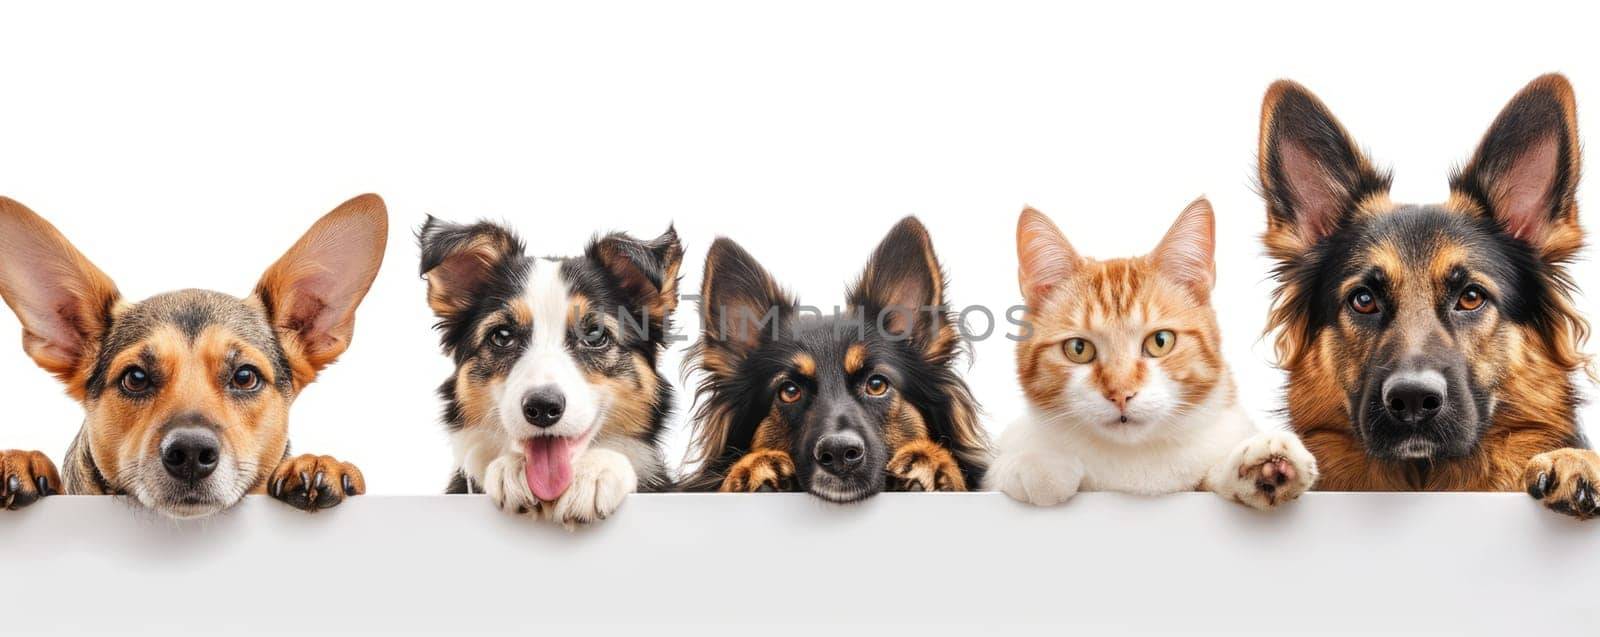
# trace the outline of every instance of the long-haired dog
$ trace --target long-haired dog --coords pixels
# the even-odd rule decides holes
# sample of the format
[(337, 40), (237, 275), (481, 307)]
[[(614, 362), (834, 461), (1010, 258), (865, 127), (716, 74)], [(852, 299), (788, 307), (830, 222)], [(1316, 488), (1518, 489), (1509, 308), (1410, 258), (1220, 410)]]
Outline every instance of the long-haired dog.
[(1589, 362), (1579, 349), (1588, 328), (1571, 304), (1572, 283), (1564, 266), (1583, 243), (1575, 195), (1581, 167), (1574, 94), (1562, 75), (1538, 77), (1513, 98), (1490, 127), (1470, 161), (1450, 179), (1451, 195), (1443, 204), (1396, 204), (1388, 198), (1390, 175), (1375, 168), (1321, 101), (1297, 84), (1281, 80), (1267, 91), (1261, 117), (1259, 176), (1269, 220), (1265, 241), (1279, 285), (1270, 319), (1280, 361), (1288, 370), (1287, 414), (1322, 468), (1320, 488), (1332, 490), (1525, 490), (1556, 511), (1586, 519), (1599, 512), (1600, 457), (1588, 449), (1575, 415), (1579, 397), (1572, 377)]
[[(364, 194), (345, 203), (321, 219), (262, 276), (251, 295), (243, 299), (212, 291), (183, 289), (136, 302), (123, 299), (114, 283), (45, 220), (15, 201), (0, 197), (0, 294), (21, 320), (25, 350), (38, 365), (59, 378), (87, 412), (81, 431), (66, 454), (63, 475), (67, 494), (130, 496), (143, 506), (174, 518), (200, 517), (228, 508), (250, 493), (265, 493), (305, 511), (328, 508), (365, 491), (364, 477), (355, 466), (327, 456), (289, 456), (288, 409), (297, 395), (346, 349), (353, 335), (355, 310), (376, 277), (387, 239), (387, 213), (380, 197)], [(46, 457), (36, 452), (0, 451), (0, 503), (13, 509), (62, 491), (62, 481)]]
[(665, 490), (670, 483), (658, 442), (672, 402), (672, 388), (657, 370), (658, 357), (666, 345), (683, 250), (673, 229), (648, 242), (617, 233), (593, 240), (581, 257), (547, 258), (526, 256), (523, 242), (509, 229), (489, 222), (458, 226), (429, 217), (419, 233), (429, 305), (437, 316), (443, 351), (456, 364), (456, 372), (439, 389), (458, 467), (448, 493), (486, 493), (501, 510), (550, 518), (568, 526), (603, 519), (617, 509), (629, 492)]
[(885, 490), (962, 491), (979, 486), (988, 462), (988, 446), (977, 420), (977, 405), (953, 367), (960, 351), (960, 336), (946, 305), (946, 280), (925, 228), (912, 216), (897, 224), (877, 248), (859, 281), (847, 293), (848, 313), (824, 318), (819, 311), (805, 312), (746, 251), (727, 238), (718, 239), (707, 254), (701, 297), (703, 332), (695, 354), (702, 372), (693, 459), (701, 464), (685, 486), (692, 491), (804, 491), (833, 502), (855, 502)]

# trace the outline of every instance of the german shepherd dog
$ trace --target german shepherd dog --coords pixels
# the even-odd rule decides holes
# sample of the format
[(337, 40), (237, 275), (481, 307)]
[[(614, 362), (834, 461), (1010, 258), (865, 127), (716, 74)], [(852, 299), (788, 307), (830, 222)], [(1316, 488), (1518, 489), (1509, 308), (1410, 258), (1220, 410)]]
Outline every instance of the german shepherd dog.
[(429, 305), (439, 319), (442, 349), (456, 364), (456, 371), (439, 389), (457, 468), (447, 493), (486, 493), (501, 510), (553, 519), (569, 527), (602, 519), (614, 512), (629, 492), (666, 490), (671, 484), (658, 443), (672, 402), (672, 388), (657, 370), (658, 359), (667, 342), (683, 251), (673, 229), (647, 242), (617, 232), (592, 241), (581, 256), (565, 258), (527, 257), (523, 242), (508, 228), (488, 222), (460, 226), (430, 217), (420, 230), (421, 270), (427, 283)]
[(1469, 162), (1451, 177), (1451, 197), (1441, 205), (1396, 204), (1389, 199), (1390, 175), (1375, 168), (1321, 101), (1295, 82), (1279, 81), (1266, 94), (1261, 114), (1259, 176), (1269, 221), (1264, 240), (1279, 284), (1269, 322), (1281, 363), (1288, 369), (1287, 414), (1322, 469), (1320, 488), (1330, 490), (1525, 490), (1555, 511), (1583, 519), (1600, 513), (1600, 457), (1588, 449), (1575, 414), (1580, 399), (1572, 377), (1589, 365), (1579, 349), (1588, 328), (1570, 301), (1573, 285), (1565, 266), (1583, 243), (1575, 197), (1581, 164), (1573, 91), (1564, 76), (1548, 75), (1536, 79), (1515, 96), (1494, 121)]
[[(21, 320), (25, 350), (39, 366), (56, 376), (85, 408), (86, 418), (64, 461), (65, 492), (77, 495), (128, 495), (143, 506), (173, 518), (196, 518), (227, 509), (247, 494), (265, 493), (306, 512), (329, 508), (365, 491), (363, 475), (354, 465), (324, 455), (289, 456), (288, 409), (298, 394), (347, 348), (353, 334), (355, 312), (378, 272), (387, 239), (387, 213), (380, 197), (365, 194), (346, 202), (320, 220), (263, 275), (247, 299), (205, 290), (182, 290), (131, 303), (121, 297), (115, 284), (45, 220), (15, 201), (0, 197), (0, 294)], [(39, 452), (0, 451), (0, 504), (18, 509), (64, 488), (53, 465)]]
[(693, 459), (700, 467), (685, 483), (688, 490), (733, 492), (804, 491), (838, 504), (859, 501), (886, 489), (905, 491), (962, 491), (979, 486), (988, 462), (988, 444), (977, 421), (977, 405), (953, 366), (961, 350), (958, 330), (946, 305), (946, 279), (923, 225), (909, 216), (892, 229), (871, 258), (861, 279), (847, 293), (848, 313), (829, 317), (807, 312), (749, 254), (730, 239), (718, 238), (707, 255), (701, 296), (703, 332), (693, 357), (704, 374), (699, 388)]

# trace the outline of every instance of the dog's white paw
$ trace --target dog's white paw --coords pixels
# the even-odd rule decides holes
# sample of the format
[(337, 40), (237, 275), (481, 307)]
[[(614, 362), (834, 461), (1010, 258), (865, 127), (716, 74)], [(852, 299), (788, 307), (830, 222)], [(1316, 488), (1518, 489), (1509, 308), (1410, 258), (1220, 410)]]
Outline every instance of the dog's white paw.
[(573, 481), (550, 510), (551, 518), (568, 527), (589, 523), (606, 518), (620, 506), (627, 495), (637, 490), (637, 475), (630, 461), (621, 453), (607, 449), (592, 448), (584, 452), (573, 465)]
[(1297, 498), (1314, 484), (1318, 476), (1318, 469), (1314, 458), (1295, 434), (1281, 431), (1259, 433), (1248, 439), (1233, 452), (1225, 462), (1214, 469), (1208, 483), (1218, 495), (1237, 500), (1252, 507), (1263, 510), (1270, 509)]
[(1003, 454), (995, 460), (986, 477), (986, 482), (990, 489), (1001, 491), (1016, 500), (1039, 506), (1050, 506), (1065, 502), (1077, 493), (1084, 475), (1084, 470), (1081, 461), (1073, 457), (1058, 454), (1036, 453), (1019, 453), (1015, 454)]
[(503, 511), (520, 515), (532, 514), (537, 516), (539, 509), (539, 500), (530, 492), (526, 479), (526, 458), (520, 454), (505, 454), (495, 459), (486, 467), (483, 483), (484, 491), (495, 505)]

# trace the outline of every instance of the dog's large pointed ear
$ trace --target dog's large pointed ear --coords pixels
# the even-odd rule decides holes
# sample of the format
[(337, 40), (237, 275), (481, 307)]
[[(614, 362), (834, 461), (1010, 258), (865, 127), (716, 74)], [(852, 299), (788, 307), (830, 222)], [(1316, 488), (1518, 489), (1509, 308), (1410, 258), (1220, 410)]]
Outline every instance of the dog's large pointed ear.
[(1208, 200), (1201, 196), (1183, 210), (1150, 256), (1161, 275), (1181, 284), (1200, 300), (1208, 299), (1215, 282), (1215, 224), (1213, 210)]
[(420, 272), (427, 282), (429, 306), (440, 319), (451, 320), (474, 307), (497, 271), (508, 258), (521, 255), (524, 249), (520, 239), (509, 229), (494, 223), (483, 222), (467, 225), (445, 222), (430, 215), (417, 234), (421, 252)]
[(610, 234), (593, 242), (586, 251), (588, 257), (609, 273), (637, 306), (645, 309), (653, 323), (661, 325), (678, 304), (678, 274), (684, 252), (674, 228), (669, 227), (665, 233), (650, 241), (641, 241), (623, 233)]
[(941, 362), (954, 355), (958, 340), (954, 323), (945, 305), (946, 277), (935, 253), (927, 230), (915, 216), (908, 216), (894, 226), (876, 248), (857, 284), (849, 291), (847, 300), (852, 309), (862, 311), (868, 329), (879, 329), (892, 338), (907, 339), (930, 361)]
[(709, 372), (724, 377), (731, 377), (745, 358), (773, 335), (793, 313), (796, 302), (752, 256), (735, 242), (726, 238), (717, 238), (708, 251), (704, 269), (700, 303), (702, 320), (701, 363)]
[(294, 369), (296, 385), (303, 386), (313, 380), (316, 374), (346, 350), (353, 335), (356, 309), (374, 281), (384, 255), (388, 233), (388, 218), (385, 204), (378, 195), (368, 194), (350, 199), (317, 221), (283, 256), (264, 273), (256, 287), (255, 296), (263, 304)]
[(1471, 200), (1513, 236), (1532, 245), (1546, 261), (1555, 262), (1567, 259), (1582, 246), (1582, 234), (1577, 215), (1576, 193), (1581, 167), (1574, 92), (1568, 80), (1557, 73), (1537, 78), (1525, 87), (1505, 106), (1480, 143), (1471, 161), (1451, 179), (1452, 191)]
[(1027, 305), (1033, 308), (1040, 308), (1061, 284), (1072, 277), (1083, 264), (1083, 260), (1057, 226), (1044, 214), (1028, 206), (1020, 214), (1017, 227), (1018, 281), (1021, 292)]
[(101, 336), (110, 326), (113, 311), (121, 296), (114, 282), (85, 257), (51, 224), (21, 204), (8, 198), (0, 197), (0, 294), (22, 323), (24, 349), (35, 362), (71, 387), (75, 387), (74, 378), (94, 356)]
[(1269, 88), (1262, 104), (1258, 161), (1260, 190), (1266, 202), (1269, 215), (1266, 243), (1270, 254), (1279, 259), (1293, 258), (1336, 230), (1353, 215), (1362, 202), (1376, 195), (1387, 195), (1391, 177), (1377, 170), (1323, 103), (1300, 84), (1281, 79)]

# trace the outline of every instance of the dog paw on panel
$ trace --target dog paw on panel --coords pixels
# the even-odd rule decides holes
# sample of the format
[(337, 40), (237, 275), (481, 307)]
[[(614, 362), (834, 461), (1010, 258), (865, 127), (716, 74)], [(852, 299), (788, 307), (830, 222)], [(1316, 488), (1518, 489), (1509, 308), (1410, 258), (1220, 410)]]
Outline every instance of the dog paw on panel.
[(1000, 491), (1016, 500), (1038, 506), (1050, 506), (1060, 504), (1068, 500), (1078, 492), (1084, 476), (1084, 469), (1081, 462), (1074, 458), (1058, 454), (1026, 452), (999, 456), (989, 471), (986, 483), (993, 489)]
[(777, 450), (764, 450), (750, 453), (741, 458), (729, 471), (720, 488), (722, 492), (744, 493), (749, 492), (785, 492), (797, 490), (796, 469), (792, 458), (785, 452)]
[(591, 449), (582, 454), (573, 467), (574, 475), (572, 482), (549, 510), (551, 518), (569, 528), (605, 519), (618, 509), (627, 495), (637, 490), (637, 475), (630, 461), (623, 454), (607, 449)]
[(484, 492), (499, 510), (519, 515), (530, 515), (537, 517), (540, 512), (540, 501), (531, 492), (527, 484), (526, 471), (526, 457), (520, 454), (507, 453), (490, 462), (486, 468), (483, 484)]
[(1319, 474), (1315, 459), (1294, 434), (1281, 431), (1259, 433), (1253, 436), (1231, 454), (1228, 459), (1213, 472), (1206, 484), (1218, 495), (1235, 500), (1257, 509), (1268, 510), (1294, 500), (1313, 486)]
[(1600, 455), (1593, 450), (1568, 448), (1556, 450), (1535, 456), (1529, 462), (1524, 472), (1524, 482), (1528, 493), (1551, 510), (1582, 520), (1592, 519), (1600, 514)]
[(346, 497), (360, 495), (366, 491), (363, 474), (354, 464), (340, 461), (330, 456), (320, 456), (307, 454), (292, 458), (280, 464), (274, 472), (268, 484), (269, 495), (298, 509), (309, 512), (331, 508), (341, 503)]
[(6, 450), (0, 452), (0, 510), (16, 510), (29, 506), (44, 497), (63, 493), (62, 482), (56, 467), (47, 456), (37, 451)]
[(921, 440), (906, 444), (894, 453), (887, 466), (890, 490), (920, 492), (942, 491), (947, 492), (967, 491), (967, 487), (959, 465), (948, 450), (931, 441)]

